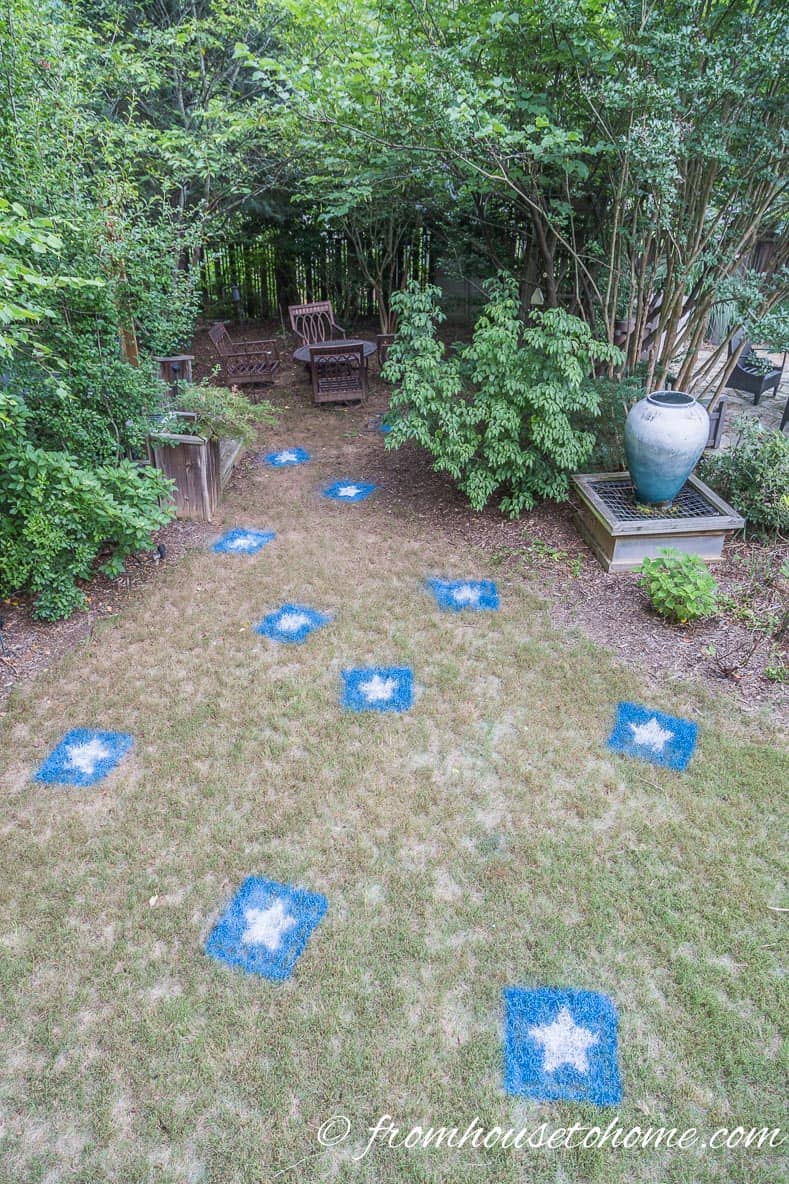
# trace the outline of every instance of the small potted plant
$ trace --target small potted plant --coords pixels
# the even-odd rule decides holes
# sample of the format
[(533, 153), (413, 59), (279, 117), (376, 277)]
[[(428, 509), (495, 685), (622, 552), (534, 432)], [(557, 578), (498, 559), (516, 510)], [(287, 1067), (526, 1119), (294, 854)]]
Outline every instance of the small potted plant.
[(210, 521), (237, 456), (243, 447), (254, 442), (258, 425), (274, 423), (275, 410), (267, 400), (254, 404), (236, 389), (200, 384), (182, 384), (171, 391), (167, 406), (157, 418), (149, 437), (149, 450), (153, 464), (175, 482), (174, 498), (177, 516)]

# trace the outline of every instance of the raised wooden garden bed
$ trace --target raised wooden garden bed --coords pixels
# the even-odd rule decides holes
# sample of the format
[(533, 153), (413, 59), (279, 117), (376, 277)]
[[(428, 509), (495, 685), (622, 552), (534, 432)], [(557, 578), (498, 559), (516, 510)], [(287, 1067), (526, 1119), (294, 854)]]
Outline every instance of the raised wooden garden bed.
[[(153, 432), (148, 439), (149, 461), (175, 482), (174, 501), (177, 517), (211, 521), (220, 499), (222, 491), (229, 478), (242, 446), (241, 441), (227, 440), (209, 440), (199, 435)], [(183, 413), (186, 420), (189, 413)]]
[(656, 557), (663, 548), (670, 547), (696, 555), (709, 563), (721, 561), (724, 543), (729, 534), (745, 526), (745, 521), (736, 511), (693, 474), (668, 509), (653, 509), (636, 502), (631, 479), (625, 472), (598, 474), (576, 474), (572, 479), (580, 502), (576, 510), (576, 521), (580, 533), (606, 571), (632, 571), (639, 567), (643, 559)]

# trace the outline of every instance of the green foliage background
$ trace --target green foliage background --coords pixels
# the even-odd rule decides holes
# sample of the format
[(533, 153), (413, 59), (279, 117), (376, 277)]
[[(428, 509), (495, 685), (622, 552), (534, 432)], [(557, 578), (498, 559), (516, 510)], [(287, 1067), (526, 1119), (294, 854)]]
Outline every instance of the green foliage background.
[[(140, 456), (150, 416), (160, 410), (154, 355), (185, 349), (198, 311), (200, 259), (216, 245), (278, 228), (295, 238), (341, 235), (363, 285), (373, 291), (383, 329), (400, 328), (401, 353), (392, 355), (403, 416), (391, 442), (419, 438), (478, 506), (495, 496), (507, 513), (517, 514), (542, 496), (563, 497), (571, 468), (617, 455), (621, 407), (632, 399), (634, 375), (650, 390), (673, 369), (681, 386), (697, 381), (714, 393), (726, 380), (698, 354), (711, 318), (728, 333), (742, 324), (751, 340), (776, 346), (788, 340), (785, 123), (789, 32), (777, 6), (750, 0), (678, 0), (648, 7), (625, 0), (463, 0), (451, 5), (393, 0), (171, 0), (102, 0), (64, 5), (55, 0), (5, 0), (0, 18), (0, 389), (22, 409), (14, 447), (41, 449), (86, 473)], [(476, 287), (503, 271), (515, 278), (506, 291), (494, 288), (468, 349), (446, 359), (424, 325), (429, 307), (401, 294), (413, 272), (413, 245), (428, 228), (434, 263)], [(0, 596), (16, 589), (6, 574)], [(276, 276), (283, 295), (292, 280)], [(758, 263), (766, 243), (770, 265)]]

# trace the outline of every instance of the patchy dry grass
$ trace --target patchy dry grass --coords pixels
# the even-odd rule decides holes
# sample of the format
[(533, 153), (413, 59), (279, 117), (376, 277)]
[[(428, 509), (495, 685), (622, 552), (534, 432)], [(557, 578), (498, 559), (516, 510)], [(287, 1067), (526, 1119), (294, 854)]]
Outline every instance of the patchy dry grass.
[[(310, 466), (277, 472), (260, 469), (225, 505), (222, 524), (276, 528), (278, 539), (254, 559), (193, 552), (51, 672), (16, 693), (3, 725), (1, 1130), (0, 1177), (3, 1181), (233, 1182), (477, 1182), (775, 1182), (781, 1152), (474, 1151), (376, 1150), (358, 1164), (350, 1159), (382, 1112), (409, 1126), (599, 1122), (601, 1113), (585, 1106), (525, 1104), (501, 1093), (501, 987), (510, 984), (562, 984), (608, 992), (620, 1008), (624, 1125), (779, 1127), (784, 1118), (779, 945), (785, 923), (777, 839), (789, 764), (768, 717), (742, 724), (692, 683), (675, 683), (655, 692), (590, 644), (554, 634), (538, 598), (517, 579), (501, 582), (499, 614), (441, 614), (420, 584), (426, 575), (488, 577), (483, 556), (436, 541), (417, 517), (388, 510), (385, 489), (361, 506), (335, 505), (317, 496), (324, 478), (365, 475), (342, 429)], [(325, 892), (331, 906), (289, 982), (276, 986), (215, 964), (201, 951), (205, 935), (234, 888), (251, 872)], [(684, 776), (611, 756), (604, 745), (617, 700), (630, 697), (701, 722), (701, 746)], [(98, 788), (75, 790), (31, 784), (29, 773), (71, 725), (130, 731), (137, 741), (130, 757)], [(338, 706), (341, 668), (366, 663), (413, 665), (419, 698), (407, 716), (345, 715)], [(301, 647), (282, 647), (255, 635), (251, 623), (289, 599), (337, 614)], [(333, 1114), (350, 1117), (351, 1142), (321, 1153), (315, 1132)]]

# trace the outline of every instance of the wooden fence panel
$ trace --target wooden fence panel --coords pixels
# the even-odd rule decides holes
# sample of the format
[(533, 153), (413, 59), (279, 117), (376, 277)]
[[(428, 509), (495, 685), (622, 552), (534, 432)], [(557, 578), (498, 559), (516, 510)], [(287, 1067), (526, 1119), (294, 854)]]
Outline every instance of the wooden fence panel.
[[(200, 269), (205, 319), (232, 319), (240, 312), (242, 317), (280, 320), (283, 324), (288, 304), (331, 299), (340, 323), (376, 318), (377, 312), (371, 287), (364, 278), (346, 238), (339, 234), (326, 234), (301, 242), (291, 233), (270, 227), (252, 240), (218, 244), (206, 250)], [(399, 274), (428, 282), (432, 268), (430, 233), (420, 228), (412, 242), (405, 245), (401, 254)], [(233, 297), (234, 284), (238, 288), (240, 309), (236, 307)]]

